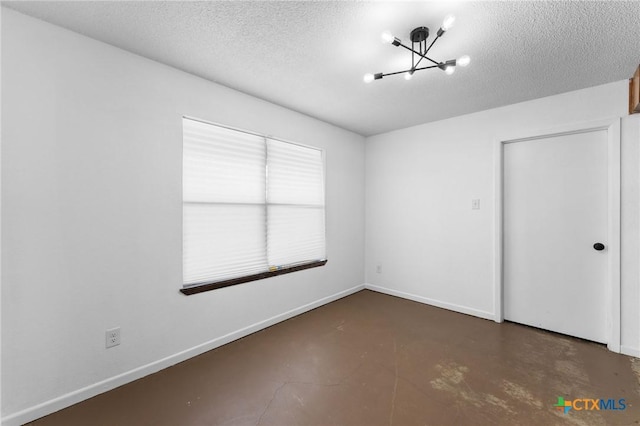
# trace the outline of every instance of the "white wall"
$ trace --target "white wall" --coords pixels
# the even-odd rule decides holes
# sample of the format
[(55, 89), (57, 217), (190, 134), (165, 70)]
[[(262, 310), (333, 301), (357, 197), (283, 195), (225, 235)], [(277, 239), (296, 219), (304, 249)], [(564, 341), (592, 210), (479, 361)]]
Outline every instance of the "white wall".
[[(628, 81), (621, 81), (609, 84), (404, 129), (367, 138), (366, 157), (366, 280), (375, 289), (486, 318), (493, 318), (494, 252), (494, 144), (498, 138), (600, 119), (627, 116)], [(639, 330), (638, 223), (639, 212), (638, 199), (638, 117), (623, 118), (622, 127), (622, 259), (621, 287), (622, 297), (622, 349), (628, 353), (640, 354)], [(471, 199), (481, 199), (481, 210), (471, 210)], [(375, 272), (379, 263), (383, 269), (381, 273)]]
[[(364, 281), (364, 138), (352, 133), (9, 10), (2, 9), (2, 384), (3, 390), (2, 417), (9, 424), (24, 422), (225, 342), (293, 314), (362, 288)], [(191, 296), (181, 295), (181, 115), (192, 116), (326, 149), (327, 166), (327, 240), (328, 262), (327, 266)], [(106, 351), (104, 330), (121, 326), (122, 344)]]

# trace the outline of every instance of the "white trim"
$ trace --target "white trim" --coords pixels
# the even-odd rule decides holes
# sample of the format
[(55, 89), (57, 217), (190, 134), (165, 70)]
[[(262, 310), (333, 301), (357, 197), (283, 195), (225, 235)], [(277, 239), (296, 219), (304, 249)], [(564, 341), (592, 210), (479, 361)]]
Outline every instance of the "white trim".
[(351, 288), (317, 300), (227, 334), (191, 348), (126, 372), (61, 396), (2, 418), (0, 424), (7, 426), (18, 426), (32, 421), (77, 403), (149, 375), (243, 337), (293, 317), (365, 289), (365, 285), (361, 284)]
[[(1, 326), (0, 329), (0, 373), (2, 370), (2, 337)], [(0, 376), (0, 416), (1, 416), (3, 404), (2, 393), (2, 381)], [(1, 277), (0, 280), (0, 319), (2, 316), (2, 282)], [(2, 120), (1, 101), (0, 104), (0, 136), (2, 133)], [(0, 6), (0, 32), (1, 34), (2, 20), (2, 12), (3, 8)], [(2, 153), (2, 147), (1, 136), (0, 138), (0, 163), (1, 165)], [(0, 224), (2, 223), (1, 219), (2, 215), (1, 200), (0, 202)], [(0, 99), (2, 99), (2, 88), (0, 83)], [(0, 261), (0, 277), (3, 276), (1, 272), (2, 267)], [(1, 240), (2, 230), (0, 225), (0, 242)], [(1, 48), (1, 42), (0, 45), (0, 58), (2, 57)], [(0, 201), (2, 198), (2, 194), (0, 189)], [(1, 76), (1, 70), (0, 73), (0, 81), (2, 81)], [(2, 254), (0, 248), (0, 260)], [(3, 423), (0, 417), (0, 425)], [(0, 177), (1, 175), (1, 168), (0, 166)], [(0, 181), (0, 188), (2, 187)]]
[(503, 208), (502, 203), (503, 197), (502, 193), (503, 167), (503, 144), (499, 140), (494, 146), (494, 243), (494, 286), (493, 290), (494, 296), (494, 321), (500, 323), (504, 321), (503, 306), (502, 265), (503, 230), (502, 223), (502, 219)]
[(366, 289), (389, 295), (398, 297), (437, 307), (481, 318), (493, 320), (495, 315), (491, 312), (479, 310), (461, 305), (436, 300), (413, 294), (395, 290), (366, 283), (365, 286)]
[(502, 258), (503, 232), (503, 196), (502, 192), (503, 174), (503, 148), (505, 144), (562, 135), (590, 132), (603, 130), (607, 131), (608, 145), (608, 213), (609, 221), (608, 225), (609, 281), (607, 285), (607, 328), (608, 332), (607, 347), (614, 352), (620, 352), (620, 331), (621, 311), (620, 302), (620, 214), (621, 210), (620, 197), (620, 117), (573, 124), (549, 130), (545, 130), (507, 137), (502, 137), (495, 140), (494, 151), (494, 192), (495, 196), (494, 263), (494, 299), (495, 321), (499, 322), (503, 321), (503, 280), (502, 273), (503, 269)]
[[(2, 333), (1, 331), (2, 327), (0, 327), (0, 373), (2, 370)], [(3, 404), (2, 393), (2, 381), (0, 375), (0, 416), (1, 416)], [(0, 319), (2, 316), (2, 282), (1, 277), (0, 280)], [(1, 101), (0, 104), (0, 135), (2, 134), (2, 120)], [(3, 8), (0, 6), (0, 32), (1, 34), (2, 20), (2, 12)], [(1, 165), (2, 153), (2, 142), (0, 137), (0, 163)], [(0, 202), (0, 224), (2, 223), (1, 219), (2, 215), (1, 200)], [(0, 83), (0, 99), (2, 99), (1, 92), (2, 94), (2, 88)], [(2, 267), (0, 261), (0, 277), (3, 276), (1, 272)], [(0, 240), (1, 242), (2, 229), (0, 225)], [(1, 42), (0, 45), (0, 58), (2, 57), (1, 48)], [(0, 81), (2, 81), (1, 76), (1, 66), (0, 69)], [(2, 194), (0, 189), (0, 200), (2, 199)], [(3, 423), (0, 417), (0, 426)], [(2, 254), (0, 248), (0, 260)], [(0, 176), (2, 175), (0, 166)], [(1, 178), (0, 181), (0, 188), (2, 187), (1, 184)]]
[(609, 331), (609, 340), (607, 345), (609, 350), (620, 353), (621, 349), (621, 236), (621, 168), (620, 147), (621, 143), (620, 118), (614, 120), (606, 127), (608, 139), (608, 169), (609, 177), (608, 198), (609, 208), (608, 239), (610, 287), (607, 297), (609, 306), (607, 319)]
[(640, 350), (639, 348), (635, 348), (628, 346), (624, 345), (620, 345), (620, 353), (625, 355), (632, 356), (638, 358), (640, 358)]

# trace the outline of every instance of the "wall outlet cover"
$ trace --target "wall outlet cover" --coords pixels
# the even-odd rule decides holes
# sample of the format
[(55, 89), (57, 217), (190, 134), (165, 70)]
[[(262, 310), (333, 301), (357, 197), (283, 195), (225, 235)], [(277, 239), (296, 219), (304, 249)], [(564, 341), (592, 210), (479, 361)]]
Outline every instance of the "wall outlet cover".
[(106, 340), (106, 348), (110, 348), (115, 346), (120, 345), (120, 327), (110, 329), (106, 330), (105, 336)]

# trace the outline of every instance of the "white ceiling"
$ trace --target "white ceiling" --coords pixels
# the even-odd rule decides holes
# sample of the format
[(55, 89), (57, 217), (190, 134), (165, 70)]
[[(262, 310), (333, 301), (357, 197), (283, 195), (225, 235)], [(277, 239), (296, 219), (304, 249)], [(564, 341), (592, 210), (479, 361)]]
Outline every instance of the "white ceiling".
[[(213, 1), (201, 2), (113, 1), (31, 2), (11, 1), (3, 5), (210, 80), (364, 135), (370, 135), (459, 115), (624, 79), (631, 76), (640, 61), (640, 2), (539, 2), (473, 2), (261, 1)], [(364, 84), (362, 78), (365, 73), (398, 71), (410, 67), (410, 52), (381, 42), (380, 33), (387, 29), (407, 43), (410, 30), (418, 26), (429, 26), (433, 37), (447, 13), (456, 14), (455, 26), (436, 43), (430, 53), (434, 59), (443, 61), (467, 54), (472, 58), (471, 65), (449, 76), (437, 69), (419, 71), (410, 82), (399, 75)]]

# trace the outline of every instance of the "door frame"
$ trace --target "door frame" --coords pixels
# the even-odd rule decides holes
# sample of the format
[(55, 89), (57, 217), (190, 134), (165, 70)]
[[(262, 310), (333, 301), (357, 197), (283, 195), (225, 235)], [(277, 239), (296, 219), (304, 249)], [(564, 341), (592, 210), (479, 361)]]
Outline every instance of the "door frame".
[(607, 131), (608, 171), (608, 222), (607, 226), (608, 250), (608, 281), (606, 285), (606, 289), (607, 341), (608, 350), (620, 353), (620, 324), (621, 320), (620, 279), (620, 214), (621, 210), (620, 197), (620, 168), (621, 164), (620, 155), (620, 118), (615, 118), (574, 124), (548, 130), (536, 131), (528, 131), (518, 134), (496, 138), (494, 145), (494, 191), (495, 209), (494, 244), (494, 322), (504, 322), (503, 241), (503, 219), (504, 145), (511, 143), (529, 141), (567, 135), (600, 131)]

